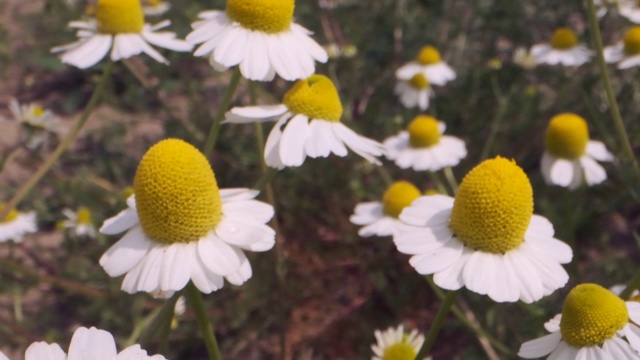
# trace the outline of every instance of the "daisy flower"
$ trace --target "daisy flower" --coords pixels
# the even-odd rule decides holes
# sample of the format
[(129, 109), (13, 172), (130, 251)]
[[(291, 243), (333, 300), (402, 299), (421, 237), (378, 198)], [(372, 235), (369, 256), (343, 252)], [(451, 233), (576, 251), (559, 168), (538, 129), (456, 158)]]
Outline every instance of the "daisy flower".
[(405, 131), (401, 131), (398, 135), (387, 138), (383, 144), (385, 148), (385, 156), (396, 163), (399, 167), (404, 169), (411, 168), (416, 171), (437, 171), (445, 167), (457, 165), (467, 154), (465, 142), (455, 137), (443, 135), (446, 125), (430, 116), (420, 115), (411, 122)]
[(354, 224), (359, 225), (366, 225), (357, 232), (361, 237), (380, 236), (388, 236), (393, 234), (397, 225), (401, 223), (398, 217), (404, 208), (421, 195), (419, 189), (409, 182), (405, 181), (399, 181), (392, 184), (384, 193), (382, 198), (382, 202), (377, 201), (361, 203), (357, 204), (354, 210), (354, 214), (350, 217), (350, 221)]
[(582, 117), (572, 113), (563, 113), (552, 118), (546, 130), (544, 142), (545, 151), (541, 161), (541, 171), (546, 183), (566, 187), (573, 191), (583, 183), (591, 186), (603, 182), (607, 178), (605, 170), (595, 161), (613, 161), (614, 157), (606, 148), (602, 142), (589, 140), (589, 134), (586, 122)]
[[(130, 346), (119, 353), (117, 351), (115, 340), (109, 332), (92, 327), (88, 329), (84, 327), (80, 327), (74, 333), (69, 346), (68, 356), (57, 343), (49, 344), (45, 342), (33, 342), (26, 350), (24, 360), (64, 360), (68, 359), (73, 360), (91, 360), (98, 359), (121, 360), (165, 360), (165, 357), (161, 355), (148, 356), (146, 351), (141, 348), (138, 344)], [(7, 359), (0, 351), (0, 360)]]
[(633, 23), (640, 24), (640, 5), (637, 0), (621, 0), (619, 6), (619, 11), (620, 15), (626, 18)]
[(456, 74), (451, 67), (442, 60), (439, 52), (434, 46), (425, 46), (420, 51), (416, 59), (402, 66), (396, 70), (396, 77), (400, 80), (410, 81), (416, 74), (421, 74), (433, 84), (436, 85), (444, 85), (448, 82), (453, 80), (456, 78)]
[(62, 212), (68, 219), (62, 221), (61, 226), (65, 229), (70, 229), (73, 235), (79, 237), (85, 237), (96, 238), (96, 231), (92, 221), (91, 213), (89, 209), (85, 207), (81, 207), (75, 212), (69, 209), (63, 209)]
[(622, 41), (615, 45), (606, 47), (604, 51), (605, 60), (610, 63), (618, 63), (618, 69), (625, 69), (640, 65), (640, 26), (635, 26), (625, 32), (624, 36)]
[[(16, 99), (10, 99), (9, 108), (14, 119), (20, 123), (22, 130), (22, 140), (29, 149), (33, 150), (48, 143), (52, 134), (59, 134), (67, 131), (63, 128), (59, 119), (49, 110), (45, 109), (38, 105), (32, 103), (24, 105), (19, 103)], [(7, 121), (7, 119), (0, 117), (0, 120)]]
[(374, 333), (377, 343), (371, 346), (374, 354), (371, 360), (414, 360), (425, 340), (424, 336), (414, 329), (409, 333), (405, 333), (403, 324), (396, 328), (390, 327), (384, 331), (376, 330)]
[(295, 0), (227, 0), (225, 11), (206, 11), (199, 14), (200, 20), (192, 24), (193, 31), (186, 37), (193, 45), (202, 44), (195, 51), (194, 56), (208, 56), (210, 64), (217, 70), (222, 71), (239, 64), (241, 74), (247, 79), (261, 81), (271, 81), (277, 74), (284, 79), (290, 81), (310, 77), (315, 71), (315, 61), (325, 63), (328, 58), (326, 51), (310, 37), (310, 31), (292, 21), (295, 4)]
[(176, 39), (175, 33), (157, 31), (170, 25), (170, 21), (163, 21), (156, 25), (145, 24), (143, 11), (139, 0), (99, 0), (95, 12), (95, 19), (84, 21), (73, 21), (68, 25), (72, 28), (78, 29), (77, 34), (79, 40), (73, 43), (53, 48), (51, 52), (62, 53), (61, 60), (66, 63), (82, 69), (87, 68), (95, 64), (105, 57), (110, 50), (111, 60), (116, 61), (144, 53), (161, 63), (169, 63), (160, 53), (150, 46), (150, 44), (176, 51), (184, 52), (192, 50), (192, 45), (182, 40)]
[(115, 277), (126, 274), (121, 287), (127, 293), (143, 291), (162, 297), (170, 297), (174, 292), (182, 289), (191, 280), (200, 291), (207, 293), (221, 289), (224, 279), (235, 285), (241, 285), (252, 276), (251, 266), (243, 250), (264, 251), (271, 249), (275, 242), (275, 232), (265, 224), (273, 217), (273, 206), (253, 199), (258, 195), (258, 191), (243, 188), (225, 189), (219, 190), (212, 170), (206, 158), (192, 145), (177, 139), (166, 139), (151, 147), (143, 157), (136, 171), (134, 182), (135, 193), (127, 201), (128, 208), (104, 223), (99, 232), (110, 235), (126, 232), (100, 259), (100, 264), (110, 276)]
[(536, 67), (536, 60), (530, 52), (526, 48), (522, 47), (519, 47), (514, 50), (513, 59), (514, 63), (519, 66), (526, 70), (530, 70)]
[(421, 73), (417, 73), (408, 80), (400, 80), (398, 81), (394, 90), (395, 94), (399, 96), (401, 103), (407, 108), (417, 107), (424, 112), (429, 106), (429, 97), (433, 96), (433, 92), (431, 88), (429, 80)]
[(579, 66), (589, 61), (592, 55), (592, 51), (588, 49), (583, 45), (578, 43), (578, 39), (575, 33), (569, 28), (562, 27), (557, 29), (554, 33), (548, 44), (539, 44), (532, 46), (531, 53), (535, 59), (537, 64), (548, 64), (552, 65), (561, 64), (565, 66)]
[(640, 303), (634, 302), (626, 302), (610, 291), (596, 284), (580, 284), (571, 290), (565, 299), (561, 313), (545, 324), (545, 329), (551, 333), (535, 340), (526, 342), (521, 346), (518, 355), (523, 358), (531, 359), (543, 357), (549, 355), (546, 359), (565, 360), (597, 360), (640, 359), (640, 327), (635, 324), (640, 323)]
[(143, 7), (143, 11), (144, 15), (149, 16), (158, 16), (162, 15), (168, 11), (171, 7), (170, 3), (166, 1), (156, 0), (145, 0)]
[(499, 157), (483, 162), (470, 171), (464, 178), (454, 198), (448, 196), (438, 195), (420, 197), (402, 211), (399, 218), (404, 224), (400, 225), (394, 236), (394, 242), (401, 253), (412, 255), (410, 263), (420, 275), (434, 274), (433, 280), (440, 287), (450, 290), (457, 290), (464, 286), (471, 291), (488, 296), (496, 302), (514, 302), (520, 300), (527, 303), (532, 303), (564, 286), (568, 280), (568, 275), (561, 265), (572, 261), (572, 251), (569, 246), (553, 237), (554, 231), (553, 226), (546, 218), (533, 214), (533, 192), (530, 182), (523, 170), (512, 161)]
[(380, 164), (376, 157), (382, 155), (382, 145), (376, 141), (360, 136), (340, 122), (343, 110), (337, 90), (331, 80), (325, 76), (315, 74), (306, 79), (298, 81), (284, 96), (282, 105), (236, 107), (227, 112), (224, 123), (242, 123), (276, 121), (267, 140), (264, 152), (265, 162), (268, 166), (279, 169), (299, 166), (303, 164), (307, 156), (312, 158), (326, 157), (333, 153), (341, 157), (347, 156), (347, 147), (373, 164)]
[[(16, 209), (12, 209), (4, 219), (0, 220), (0, 243), (12, 240), (15, 242), (22, 242), (24, 234), (33, 233), (37, 231), (36, 216), (35, 212), (22, 213), (17, 211)], [(4, 208), (6, 204), (0, 204), (0, 211)]]

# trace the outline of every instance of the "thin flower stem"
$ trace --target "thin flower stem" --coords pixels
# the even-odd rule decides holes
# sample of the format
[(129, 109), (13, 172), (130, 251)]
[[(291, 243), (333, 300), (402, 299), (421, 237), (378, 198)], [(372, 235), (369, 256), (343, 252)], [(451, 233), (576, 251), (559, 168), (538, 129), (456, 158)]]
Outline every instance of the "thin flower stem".
[(609, 103), (610, 113), (612, 117), (614, 126), (618, 140), (621, 144), (627, 164), (621, 164), (625, 167), (628, 166), (632, 167), (634, 173), (638, 181), (640, 181), (640, 167), (637, 162), (624, 125), (616, 98), (613, 89), (609, 75), (606, 62), (604, 56), (604, 50), (599, 26), (597, 18), (594, 0), (587, 0), (587, 9), (590, 31), (593, 43), (596, 49), (596, 58), (607, 99)]
[(437, 173), (432, 171), (428, 172), (432, 180), (435, 184), (439, 192), (444, 195), (448, 195), (449, 193), (447, 189), (444, 185), (441, 179)]
[(65, 151), (73, 142), (88, 119), (94, 109), (101, 99), (108, 81), (111, 77), (111, 73), (114, 67), (114, 61), (109, 61), (104, 69), (99, 82), (90, 99), (86, 107), (81, 115), (62, 141), (36, 172), (30, 178), (26, 183), (22, 185), (13, 197), (8, 201), (6, 205), (0, 213), (0, 219), (4, 219), (11, 210), (15, 208), (18, 204), (35, 186), (51, 168)]
[(444, 173), (447, 180), (452, 190), (453, 194), (455, 194), (457, 190), (458, 186), (458, 184), (450, 166), (448, 166), (444, 168)]
[(240, 80), (241, 74), (238, 66), (233, 74), (225, 95), (218, 111), (214, 119), (204, 146), (203, 149), (203, 154), (208, 157), (213, 151), (219, 132), (223, 118), (230, 105)]
[(191, 281), (187, 286), (186, 291), (197, 321), (202, 331), (205, 343), (210, 360), (221, 360), (221, 358), (217, 342), (211, 323), (208, 321), (205, 307), (201, 293)]
[(488, 157), (500, 127), (506, 115), (509, 103), (510, 94), (502, 95), (499, 88), (495, 75), (491, 77), (491, 82), (493, 91), (498, 101), (499, 106), (493, 122), (491, 126), (490, 132), (485, 143), (481, 153), (480, 162), (485, 160)]
[(459, 294), (459, 291), (452, 291), (447, 293), (430, 328), (428, 332), (425, 340), (423, 344), (415, 358), (416, 360), (425, 358), (431, 349), (438, 335), (446, 317), (446, 316), (451, 309), (453, 305), (455, 300)]

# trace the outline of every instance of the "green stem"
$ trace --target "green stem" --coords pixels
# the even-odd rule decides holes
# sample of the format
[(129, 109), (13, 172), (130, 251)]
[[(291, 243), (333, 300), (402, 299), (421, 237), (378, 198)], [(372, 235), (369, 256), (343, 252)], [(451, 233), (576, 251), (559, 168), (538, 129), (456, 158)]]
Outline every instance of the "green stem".
[(634, 276), (629, 282), (626, 287), (620, 295), (621, 298), (626, 300), (630, 297), (634, 290), (637, 290), (640, 286), (640, 270), (638, 270)]
[(491, 80), (492, 87), (494, 94), (498, 100), (499, 107), (491, 127), (490, 132), (485, 143), (481, 153), (480, 162), (486, 159), (489, 155), (490, 151), (503, 120), (506, 115), (509, 102), (509, 95), (504, 96), (500, 92), (496, 77), (492, 75)]
[(210, 130), (203, 149), (203, 154), (208, 157), (213, 151), (219, 132), (222, 121), (230, 105), (242, 74), (240, 73), (239, 66), (234, 72), (222, 102), (210, 128)]
[(610, 113), (612, 117), (618, 140), (622, 145), (623, 150), (627, 164), (626, 165), (632, 167), (637, 180), (640, 181), (640, 167), (635, 159), (634, 153), (624, 126), (620, 111), (613, 89), (609, 75), (606, 62), (604, 56), (604, 50), (595, 8), (594, 0), (587, 0), (587, 9), (592, 40), (596, 49), (596, 58), (600, 72), (610, 109)]
[(448, 166), (444, 168), (444, 173), (447, 180), (452, 190), (453, 194), (455, 194), (457, 190), (458, 186), (458, 184), (450, 166)]
[(444, 195), (448, 195), (449, 193), (447, 189), (444, 185), (441, 179), (437, 173), (432, 171), (428, 172), (432, 180), (435, 184), (439, 192)]
[[(135, 343), (148, 344), (158, 330), (164, 326), (168, 321), (169, 325), (174, 315), (175, 307), (178, 298), (182, 295), (182, 291), (175, 293), (171, 298), (166, 300), (162, 306), (155, 309), (146, 317), (141, 321), (142, 325), (136, 325), (137, 327), (129, 338), (127, 344), (131, 345)], [(135, 340), (139, 337), (138, 341)]]
[(210, 360), (221, 360), (221, 358), (216, 338), (211, 324), (208, 320), (206, 311), (202, 295), (193, 283), (189, 282), (187, 286), (186, 291), (197, 321), (202, 331), (205, 343)]
[(435, 318), (427, 334), (426, 338), (415, 359), (423, 359), (427, 356), (437, 337), (443, 324), (447, 314), (452, 307), (455, 300), (459, 294), (459, 291), (452, 291), (447, 293)]
[(18, 204), (35, 186), (51, 168), (64, 152), (73, 142), (88, 119), (90, 115), (102, 97), (105, 88), (114, 66), (114, 62), (109, 61), (104, 69), (99, 82), (89, 101), (87, 106), (76, 122), (69, 131), (63, 140), (54, 151), (24, 185), (23, 184), (13, 197), (8, 201), (6, 205), (0, 213), (0, 219), (4, 219), (11, 210), (15, 208)]

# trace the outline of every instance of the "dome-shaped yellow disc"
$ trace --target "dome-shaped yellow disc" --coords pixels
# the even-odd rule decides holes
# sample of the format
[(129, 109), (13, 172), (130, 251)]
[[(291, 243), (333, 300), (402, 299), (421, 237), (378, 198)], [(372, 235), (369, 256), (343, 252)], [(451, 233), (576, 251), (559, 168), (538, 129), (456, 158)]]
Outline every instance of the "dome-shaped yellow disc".
[(427, 65), (432, 65), (441, 62), (441, 57), (439, 51), (435, 47), (431, 46), (424, 46), (420, 51), (418, 55), (417, 60), (420, 64)]
[(425, 115), (419, 115), (410, 123), (407, 129), (410, 136), (410, 145), (415, 148), (430, 147), (436, 145), (440, 142), (441, 135), (438, 122), (435, 118)]
[(397, 218), (405, 207), (409, 206), (413, 201), (421, 195), (419, 189), (412, 184), (406, 181), (399, 181), (392, 184), (385, 192), (383, 196), (383, 205), (385, 214)]
[(569, 159), (577, 159), (584, 155), (589, 139), (588, 127), (586, 121), (581, 117), (572, 113), (564, 113), (556, 116), (551, 119), (546, 131), (544, 144), (547, 152), (557, 157)]
[(289, 29), (291, 24), (295, 5), (294, 0), (227, 0), (226, 13), (229, 18), (239, 23), (244, 27), (248, 29), (268, 33), (277, 33), (285, 31)]
[(99, 32), (106, 34), (139, 33), (142, 31), (144, 24), (144, 14), (139, 0), (99, 0), (95, 13)]
[(414, 348), (408, 343), (404, 342), (400, 342), (387, 347), (384, 351), (382, 356), (382, 360), (414, 360), (417, 354)]
[(574, 31), (566, 27), (562, 27), (557, 29), (554, 33), (551, 39), (550, 44), (553, 48), (563, 50), (569, 49), (575, 47), (578, 43), (578, 39)]
[(284, 95), (283, 102), (292, 112), (305, 115), (311, 119), (320, 119), (339, 123), (343, 110), (338, 92), (333, 83), (329, 78), (323, 75), (315, 74), (306, 79), (297, 81), (291, 89)]
[(623, 41), (624, 45), (624, 50), (625, 54), (630, 55), (635, 55), (640, 54), (640, 26), (635, 26), (625, 32)]
[(430, 86), (430, 82), (429, 81), (423, 74), (419, 73), (417, 74), (416, 74), (409, 80), (409, 84), (414, 88), (420, 90), (428, 88)]

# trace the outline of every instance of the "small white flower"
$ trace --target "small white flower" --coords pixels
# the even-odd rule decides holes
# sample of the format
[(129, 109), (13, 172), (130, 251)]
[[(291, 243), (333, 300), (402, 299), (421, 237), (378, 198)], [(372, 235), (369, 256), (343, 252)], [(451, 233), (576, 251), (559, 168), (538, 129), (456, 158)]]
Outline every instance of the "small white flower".
[(437, 171), (445, 167), (457, 165), (467, 154), (465, 142), (453, 136), (442, 135), (447, 125), (429, 116), (422, 115), (415, 118), (409, 125), (406, 131), (401, 131), (398, 135), (390, 137), (384, 141), (385, 155), (388, 159), (393, 160), (401, 169), (411, 168), (416, 171)]
[(534, 45), (531, 50), (531, 54), (535, 59), (537, 64), (546, 64), (555, 65), (560, 64), (566, 66), (579, 66), (589, 61), (594, 53), (583, 45), (578, 43), (578, 39), (575, 33), (570, 28), (558, 28), (554, 33), (549, 43)]
[(576, 189), (583, 183), (592, 186), (600, 183), (607, 179), (606, 171), (595, 160), (609, 162), (614, 160), (613, 155), (608, 151), (602, 142), (590, 140), (587, 125), (584, 119), (576, 114), (568, 113), (563, 113), (552, 118), (547, 128), (545, 136), (545, 150), (541, 162), (541, 171), (546, 183), (566, 187), (572, 190)]
[(295, 0), (227, 0), (226, 11), (206, 11), (199, 14), (200, 20), (192, 24), (193, 30), (186, 39), (193, 44), (202, 44), (195, 51), (194, 56), (208, 56), (210, 64), (217, 70), (223, 71), (238, 64), (241, 74), (247, 79), (261, 81), (271, 81), (277, 74), (284, 79), (290, 81), (310, 77), (315, 71), (315, 61), (325, 63), (328, 58), (326, 51), (310, 37), (310, 31), (292, 21)]
[(351, 222), (357, 225), (365, 225), (357, 232), (361, 237), (379, 236), (389, 236), (393, 234), (396, 228), (401, 222), (398, 217), (402, 210), (421, 195), (419, 190), (412, 184), (406, 181), (399, 181), (392, 184), (385, 192), (381, 201), (360, 203), (355, 206), (354, 213), (350, 218)]
[[(10, 99), (9, 108), (14, 119), (20, 123), (21, 127), (21, 136), (26, 145), (29, 149), (34, 150), (41, 146), (46, 146), (49, 142), (52, 136), (62, 134), (67, 131), (62, 125), (61, 121), (49, 110), (45, 109), (38, 105), (32, 103), (24, 105), (19, 103), (16, 99)], [(8, 121), (10, 120), (0, 117), (1, 121)]]
[(514, 50), (513, 60), (515, 64), (521, 67), (526, 70), (530, 70), (536, 67), (536, 60), (532, 54), (524, 47), (519, 47)]
[(94, 225), (92, 221), (91, 214), (88, 208), (84, 207), (81, 207), (75, 212), (69, 209), (63, 209), (62, 212), (68, 219), (62, 221), (62, 228), (70, 229), (73, 235), (79, 237), (83, 237), (96, 238), (96, 230)]
[[(31, 212), (23, 213), (16, 210), (12, 209), (4, 219), (0, 221), (0, 243), (12, 240), (15, 242), (22, 242), (24, 234), (33, 233), (37, 231), (36, 214), (35, 212)], [(4, 204), (0, 204), (0, 210), (4, 209)]]
[(185, 41), (177, 39), (175, 33), (157, 31), (170, 25), (170, 21), (163, 21), (155, 25), (145, 24), (143, 11), (139, 0), (100, 0), (96, 8), (96, 18), (85, 21), (71, 21), (68, 26), (77, 29), (79, 40), (73, 43), (53, 48), (52, 53), (62, 52), (61, 60), (65, 63), (84, 69), (96, 64), (110, 52), (110, 57), (114, 62), (144, 53), (161, 63), (169, 63), (159, 52), (149, 45), (150, 44), (175, 51), (184, 52), (192, 50), (192, 45)]
[(415, 61), (412, 61), (400, 67), (396, 72), (396, 77), (400, 80), (409, 81), (417, 74), (422, 74), (431, 84), (438, 85), (444, 85), (448, 82), (453, 80), (456, 78), (456, 74), (450, 66), (442, 60), (439, 52), (434, 46), (425, 46), (420, 51)]
[(634, 67), (640, 65), (640, 26), (634, 26), (625, 32), (623, 40), (615, 45), (606, 47), (604, 51), (605, 60), (610, 63), (618, 63), (618, 69), (624, 69)]
[[(415, 360), (415, 358), (425, 340), (424, 336), (414, 329), (409, 333), (405, 333), (403, 324), (395, 328), (391, 327), (384, 331), (376, 330), (374, 333), (377, 343), (372, 345), (372, 350), (374, 354), (371, 360)], [(430, 359), (425, 357), (425, 360)]]
[(424, 112), (429, 106), (429, 97), (434, 95), (428, 79), (422, 74), (418, 73), (408, 80), (398, 80), (398, 81), (394, 90), (395, 94), (399, 96), (401, 103), (407, 108), (412, 108), (417, 107)]
[(329, 78), (317, 74), (298, 82), (285, 94), (282, 105), (237, 107), (227, 112), (225, 123), (246, 123), (272, 121), (277, 120), (266, 142), (264, 154), (266, 164), (277, 169), (302, 166), (307, 156), (312, 158), (326, 157), (333, 153), (341, 157), (347, 156), (347, 147), (373, 164), (380, 164), (376, 157), (382, 155), (382, 145), (375, 141), (359, 135), (344, 125), (340, 121), (343, 110), (337, 90)]
[(633, 23), (640, 24), (640, 6), (637, 0), (620, 0), (619, 7), (619, 11), (620, 15), (626, 18)]

